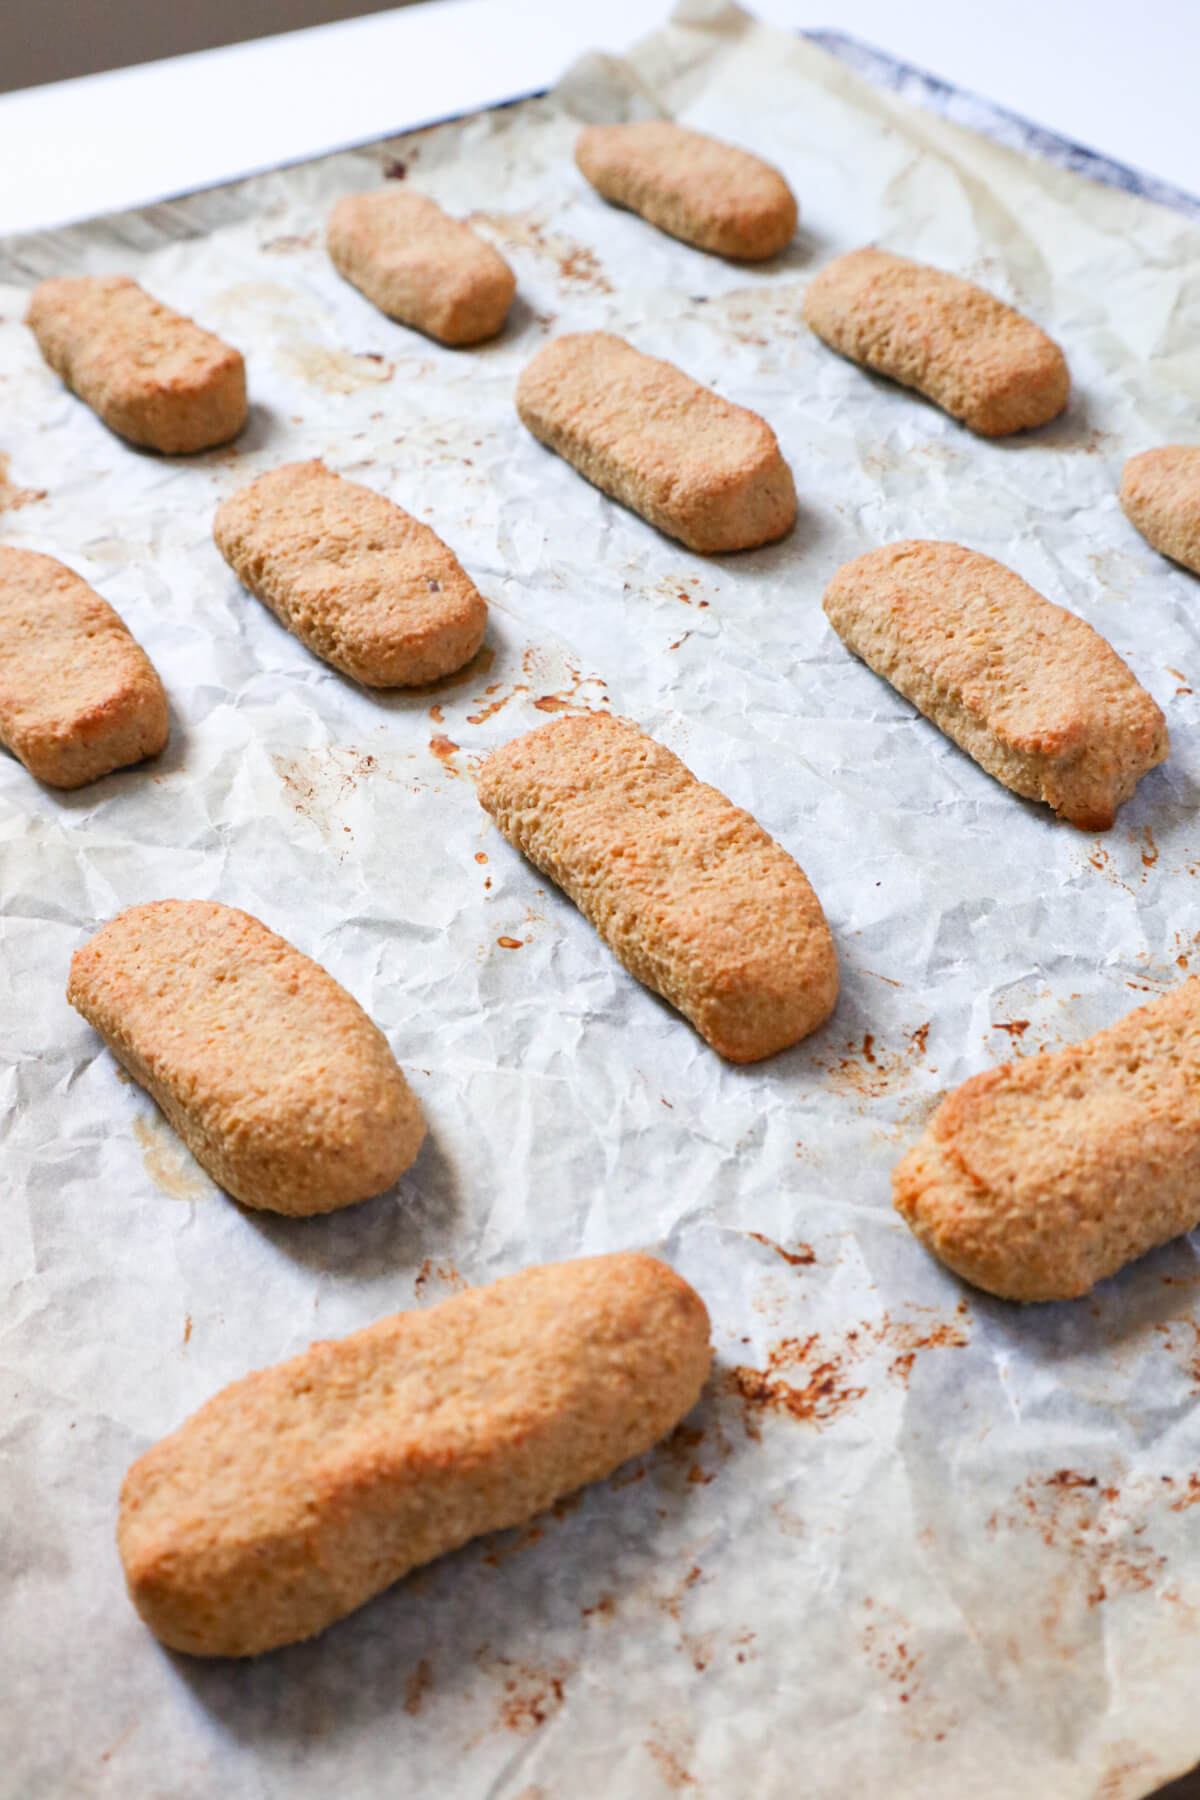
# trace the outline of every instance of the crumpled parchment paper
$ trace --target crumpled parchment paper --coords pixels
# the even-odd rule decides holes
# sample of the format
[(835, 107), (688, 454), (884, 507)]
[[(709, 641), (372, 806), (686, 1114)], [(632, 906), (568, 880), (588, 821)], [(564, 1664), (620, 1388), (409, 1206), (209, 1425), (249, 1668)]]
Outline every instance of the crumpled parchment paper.
[[(158, 665), (172, 701), (172, 742), (160, 760), (63, 796), (0, 762), (0, 1135), (3, 1139), (0, 1680), (5, 1796), (329, 1796), (857, 1795), (1132, 1800), (1200, 1756), (1194, 1670), (1200, 1590), (1200, 1267), (1195, 1240), (1178, 1240), (1076, 1304), (1021, 1310), (968, 1291), (929, 1259), (890, 1210), (889, 1169), (946, 1089), (988, 1064), (1085, 1036), (1181, 978), (1200, 942), (1197, 581), (1147, 548), (1115, 498), (1125, 456), (1194, 433), (1200, 390), (1200, 234), (1193, 223), (920, 114), (803, 42), (697, 6), (619, 65), (589, 63), (561, 93), (142, 212), (14, 242), (0, 249), (0, 447), (7, 457), (2, 539), (60, 556), (112, 601)], [(659, 1450), (524, 1529), (480, 1542), (414, 1576), (314, 1642), (244, 1665), (165, 1654), (127, 1605), (112, 1530), (125, 1466), (229, 1379), (387, 1314), (538, 1260), (649, 1246), (695, 1282), (712, 1310), (718, 1363), (698, 1412)], [(70, 952), (119, 908), (160, 896), (210, 896), (251, 910), (333, 971), (384, 1028), (426, 1111), (430, 1140), (396, 1191), (323, 1221), (249, 1214), (216, 1190), (62, 997)], [(841, 955), (843, 997), (829, 1026), (793, 1051), (751, 1069), (727, 1067), (616, 963), (572, 907), (498, 836), (475, 801), (471, 770), (490, 746), (575, 707), (608, 707), (635, 718), (758, 818), (802, 863), (823, 901)], [(904, 534), (956, 539), (999, 558), (1106, 634), (1168, 713), (1173, 749), (1103, 838), (1088, 839), (995, 784), (839, 646), (819, 610), (823, 585), (842, 560)], [(433, 522), (491, 602), (487, 648), (463, 675), (422, 694), (367, 694), (316, 660), (234, 581), (209, 537), (219, 498), (267, 467), (313, 453)], [(802, 513), (785, 543), (735, 558), (697, 559), (597, 493), (520, 428), (511, 401), (516, 374), (551, 332), (610, 327), (769, 419), (795, 472)], [(1028, 311), (1065, 345), (1076, 387), (1068, 414), (1034, 436), (991, 443), (832, 355), (801, 323), (802, 288), (829, 257), (870, 240), (968, 274)], [(254, 410), (235, 446), (176, 462), (126, 448), (59, 385), (20, 320), (36, 278), (125, 269), (246, 352)], [(773, 264), (739, 268), (681, 246), (595, 197), (570, 159), (578, 118), (659, 108), (768, 155), (800, 195), (801, 234)], [(389, 177), (469, 214), (515, 265), (520, 295), (497, 343), (455, 353), (388, 322), (334, 274), (321, 243), (331, 201)]]

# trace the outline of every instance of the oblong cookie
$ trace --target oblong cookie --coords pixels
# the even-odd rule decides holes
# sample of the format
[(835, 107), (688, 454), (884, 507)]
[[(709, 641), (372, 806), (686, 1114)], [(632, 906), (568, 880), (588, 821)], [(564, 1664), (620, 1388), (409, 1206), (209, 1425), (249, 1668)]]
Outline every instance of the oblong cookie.
[(733, 259), (760, 260), (778, 253), (794, 235), (798, 218), (795, 196), (779, 171), (755, 155), (664, 119), (587, 127), (576, 141), (575, 161), (586, 178), (602, 196), (639, 214), (654, 226), (692, 245)]
[(835, 259), (808, 285), (803, 304), (804, 320), (828, 344), (843, 355), (921, 393), (982, 436), (999, 436), (1045, 423), (1065, 409), (1070, 392), (1067, 366), (1059, 346), (1031, 321), (978, 286), (951, 274), (878, 249), (864, 248)]
[(1123, 470), (1120, 489), (1120, 501), (1128, 518), (1155, 549), (1200, 574), (1200, 446), (1171, 445), (1147, 451), (1127, 460)]
[(478, 650), (486, 628), (488, 607), (452, 552), (431, 529), (377, 492), (333, 474), (318, 460), (280, 466), (238, 490), (219, 506), (212, 528), (217, 547), (241, 580), (315, 654), (360, 682), (379, 687), (418, 685), (460, 669)]
[(378, 190), (344, 197), (332, 208), (327, 225), (327, 250), (338, 271), (384, 313), (451, 346), (469, 345), (494, 336), (502, 327), (516, 288), (515, 276), (502, 256), (465, 224), (445, 213), (433, 200), (419, 193)]
[(1025, 798), (1045, 801), (1073, 825), (1089, 831), (1106, 830), (1142, 775), (1166, 759), (1170, 742), (1162, 713), (1106, 640), (1076, 615), (1050, 603), (1001, 563), (957, 545), (909, 539), (866, 554), (840, 567), (824, 593), (824, 610), (845, 644), (924, 713), (990, 774)]
[(153, 665), (113, 609), (80, 577), (52, 557), (0, 545), (0, 740), (38, 780), (63, 789), (75, 788), (160, 751), (168, 739), (168, 707), (162, 684)]
[(314, 1635), (413, 1569), (487, 1531), (517, 1525), (579, 1487), (602, 1479), (670, 1431), (698, 1399), (711, 1359), (708, 1316), (699, 1295), (665, 1264), (646, 1255), (626, 1253), (528, 1269), (423, 1310), (404, 1312), (233, 1383), (131, 1466), (121, 1490), (118, 1542), (131, 1600), (150, 1629), (169, 1647), (199, 1655), (246, 1656)]
[(593, 484), (693, 550), (712, 554), (749, 548), (780, 538), (795, 522), (796, 498), (792, 475), (770, 427), (759, 416), (698, 385), (672, 364), (643, 355), (613, 333), (589, 332), (562, 336), (545, 345), (523, 371), (517, 386), (517, 408), (522, 421), (540, 441), (566, 459)]
[(202, 1167), (227, 1191), (246, 1206), (297, 1216), (328, 1212), (381, 1192), (414, 1162), (425, 1132), (419, 1108), (381, 1032), (332, 975), (250, 915), (215, 902), (168, 900), (126, 909), (74, 954), (66, 995), (134, 1078), (147, 1089)]
[(926, 1247), (963, 1278), (1000, 1297), (1034, 1302), (1078, 1297), (1129, 1261), (1200, 1223), (1200, 980), (1193, 978), (1083, 1043), (995, 1068), (966, 1081), (936, 1110), (924, 1135), (893, 1171), (895, 1206)]
[(821, 906), (801, 869), (750, 815), (695, 778), (678, 758), (627, 720), (591, 714), (561, 719), (520, 737), (492, 754), (479, 772), (478, 797), (505, 836), (566, 892), (630, 972), (677, 1008), (716, 1050), (733, 1062), (757, 1061), (796, 1042), (821, 1025), (835, 1006), (838, 988), (837, 956)]
[(26, 318), (46, 361), (110, 428), (133, 443), (168, 453), (190, 453), (223, 443), (241, 431), (247, 415), (245, 368), (240, 352), (155, 299), (127, 276), (53, 278), (35, 287)]

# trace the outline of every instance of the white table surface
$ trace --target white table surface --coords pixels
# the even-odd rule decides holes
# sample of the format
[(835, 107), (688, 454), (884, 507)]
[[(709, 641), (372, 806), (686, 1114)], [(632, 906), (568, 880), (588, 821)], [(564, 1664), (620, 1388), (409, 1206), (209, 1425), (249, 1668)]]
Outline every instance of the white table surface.
[[(396, 11), (0, 96), (0, 233), (37, 229), (157, 200), (544, 89), (586, 48), (624, 49), (667, 17), (670, 0), (605, 0), (594, 8), (565, 0), (430, 0)], [(753, 10), (773, 24), (850, 34), (1118, 161), (1200, 195), (1200, 134), (1195, 125), (1195, 65), (1200, 42), (1200, 6), (1186, 0), (1007, 0), (1002, 8), (965, 7), (960, 0), (920, 0), (902, 9), (892, 0), (754, 0)]]

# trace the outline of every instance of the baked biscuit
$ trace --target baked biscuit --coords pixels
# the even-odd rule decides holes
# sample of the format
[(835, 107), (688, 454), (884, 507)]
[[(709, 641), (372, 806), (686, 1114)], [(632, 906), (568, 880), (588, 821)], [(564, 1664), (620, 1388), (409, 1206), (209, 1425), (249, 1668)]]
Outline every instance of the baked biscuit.
[(796, 499), (792, 475), (770, 427), (759, 416), (698, 385), (672, 364), (643, 355), (613, 333), (589, 332), (562, 336), (547, 343), (522, 372), (517, 389), (517, 408), (522, 421), (540, 441), (566, 459), (591, 482), (694, 551), (717, 553), (754, 547), (783, 536), (795, 521)]
[(1121, 504), (1127, 516), (1153, 548), (1200, 574), (1200, 447), (1173, 445), (1147, 451), (1130, 459), (1124, 466), (1120, 490)]
[(313, 653), (367, 686), (390, 687), (421, 684), (460, 669), (480, 648), (487, 622), (487, 606), (453, 554), (434, 531), (373, 490), (339, 477), (317, 460), (280, 466), (240, 489), (220, 505), (212, 527), (217, 547), (241, 580)]
[(27, 317), (45, 360), (115, 433), (138, 445), (169, 453), (196, 452), (225, 442), (241, 430), (247, 415), (245, 369), (241, 354), (218, 338), (156, 300), (127, 276), (54, 278), (43, 282), (34, 289)]
[(824, 595), (824, 610), (845, 644), (935, 723), (988, 772), (1023, 797), (1044, 801), (1073, 825), (1089, 831), (1106, 830), (1142, 775), (1167, 758), (1169, 737), (1162, 713), (1107, 642), (1079, 617), (1047, 601), (1003, 564), (954, 544), (914, 540), (893, 544), (861, 556), (839, 568)]
[(998, 436), (1046, 423), (1066, 408), (1070, 380), (1062, 351), (1038, 326), (992, 295), (955, 275), (882, 251), (866, 247), (836, 259), (810, 283), (803, 302), (804, 319), (820, 337), (839, 353), (919, 392), (982, 436)]
[(835, 1005), (838, 988), (837, 958), (821, 906), (801, 869), (750, 815), (695, 778), (677, 757), (626, 720), (593, 714), (559, 719), (494, 751), (479, 773), (478, 797), (506, 837), (564, 890), (632, 974), (671, 1003), (721, 1055), (737, 1063), (756, 1061), (793, 1044), (823, 1023)]
[(327, 227), (327, 249), (338, 271), (385, 314), (452, 346), (470, 345), (496, 335), (502, 327), (516, 288), (514, 273), (501, 255), (465, 224), (446, 214), (433, 200), (419, 193), (378, 190), (344, 197), (332, 208)]
[(1132, 1260), (1200, 1223), (1200, 980), (1193, 978), (1094, 1037), (1055, 1053), (1032, 1056), (973, 1077), (952, 1093), (893, 1173), (895, 1206), (925, 1246), (965, 1280), (1003, 1298), (1032, 1301), (1076, 1298)]
[(57, 560), (29, 551), (0, 545), (0, 739), (37, 779), (59, 788), (75, 788), (160, 751), (168, 739), (168, 708), (162, 684), (150, 661), (114, 611), (88, 584)]
[(130, 1468), (121, 1491), (118, 1543), (131, 1599), (147, 1626), (170, 1648), (200, 1655), (246, 1656), (309, 1637), (349, 1613), (412, 1569), (489, 1531), (516, 1526), (578, 1488), (602, 1479), (670, 1431), (696, 1402), (710, 1368), (709, 1321), (702, 1300), (669, 1266), (644, 1254), (624, 1253), (529, 1269), (455, 1296), (430, 1309), (404, 1312), (229, 1385)]
[(588, 126), (576, 141), (575, 163), (601, 196), (635, 212), (660, 229), (696, 247), (733, 259), (760, 260), (774, 255), (788, 243), (797, 228), (797, 205), (792, 191), (780, 173), (755, 155), (666, 120)]
[(332, 976), (250, 915), (215, 902), (169, 900), (129, 908), (73, 955), (67, 997), (154, 1100), (203, 1168), (227, 1191), (246, 1206), (291, 1215), (326, 1213), (383, 1191), (414, 1161), (425, 1133), (419, 1108), (381, 1032)]

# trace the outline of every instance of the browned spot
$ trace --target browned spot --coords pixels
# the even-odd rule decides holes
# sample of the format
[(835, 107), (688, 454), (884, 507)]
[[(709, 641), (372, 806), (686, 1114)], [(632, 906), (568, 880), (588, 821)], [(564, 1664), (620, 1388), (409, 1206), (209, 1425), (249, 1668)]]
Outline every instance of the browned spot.
[(7, 454), (0, 454), (0, 510), (17, 510), (29, 504), (44, 500), (47, 496), (47, 490), (19, 487), (12, 482), (9, 475), (10, 460)]
[(1002, 1021), (996, 1022), (992, 1029), (1007, 1033), (1013, 1041), (1019, 1040), (1029, 1028), (1031, 1022), (1025, 1018), (1020, 1020)]
[(873, 1033), (865, 1033), (860, 1043), (856, 1040), (846, 1041), (842, 1053), (830, 1061), (823, 1061), (815, 1055), (813, 1060), (829, 1077), (832, 1085), (847, 1089), (865, 1098), (878, 1098), (912, 1075), (916, 1062), (926, 1054), (930, 1023), (926, 1022), (905, 1036), (902, 1046), (895, 1050), (888, 1049), (879, 1042)]
[(438, 724), (444, 723), (444, 713), (441, 704), (434, 704), (429, 710), (429, 717), (431, 721)]
[(799, 1244), (795, 1251), (790, 1251), (763, 1234), (756, 1232), (752, 1232), (748, 1235), (773, 1251), (791, 1266), (809, 1266), (816, 1262), (815, 1254), (809, 1245)]
[(476, 681), (490, 671), (495, 659), (495, 651), (485, 644), (469, 662), (460, 669), (434, 681), (406, 688), (404, 694), (416, 697), (425, 697), (442, 693)]
[(816, 1332), (804, 1338), (785, 1339), (769, 1352), (766, 1370), (739, 1365), (726, 1373), (726, 1388), (743, 1402), (745, 1428), (751, 1437), (759, 1436), (759, 1412), (769, 1409), (818, 1426), (830, 1422), (867, 1394), (867, 1387), (851, 1381), (849, 1371), (882, 1349), (893, 1352), (886, 1373), (907, 1382), (919, 1354), (928, 1350), (963, 1347), (969, 1342), (969, 1313), (964, 1307), (954, 1319), (925, 1324), (884, 1319), (853, 1327), (836, 1344), (827, 1343)]
[(518, 949), (522, 947), (522, 941), (508, 936), (500, 936), (496, 941), (499, 946), (508, 949)]
[(459, 771), (453, 764), (451, 760), (454, 754), (459, 750), (460, 746), (448, 737), (439, 734), (431, 738), (429, 742), (430, 753), (453, 775), (458, 775)]
[(433, 1279), (458, 1291), (466, 1289), (469, 1284), (458, 1272), (452, 1263), (434, 1265), (432, 1258), (426, 1258), (415, 1279), (415, 1293), (419, 1297), (426, 1283)]
[(595, 253), (589, 248), (551, 230), (546, 221), (533, 211), (510, 213), (476, 211), (469, 216), (469, 223), (486, 225), (498, 236), (505, 250), (526, 250), (556, 266), (560, 279), (570, 286), (611, 294), (612, 288)]
[(679, 1754), (659, 1739), (646, 1739), (645, 1745), (656, 1765), (663, 1784), (674, 1791), (681, 1791), (686, 1787), (696, 1787), (695, 1777), (690, 1773)]
[(423, 1701), (432, 1686), (432, 1671), (428, 1661), (422, 1658), (407, 1678), (405, 1686), (404, 1710), (411, 1715), (416, 1715), (420, 1710)]
[(603, 1593), (592, 1606), (581, 1609), (581, 1617), (596, 1617), (605, 1621), (610, 1620), (615, 1614), (615, 1602), (613, 1596), (609, 1593)]
[[(767, 1409), (784, 1413), (801, 1422), (823, 1424), (837, 1417), (845, 1408), (864, 1396), (867, 1388), (852, 1386), (845, 1380), (838, 1358), (816, 1359), (817, 1333), (804, 1340), (786, 1340), (769, 1353), (766, 1371), (740, 1365), (727, 1372), (727, 1386), (744, 1404), (746, 1429), (751, 1437), (759, 1436), (758, 1411)], [(803, 1384), (779, 1378), (780, 1368), (806, 1375)]]
[(479, 698), (480, 711), (468, 716), (467, 722), (474, 725), (482, 724), (498, 712), (519, 693), (529, 691), (524, 684), (516, 684), (507, 692), (502, 693), (499, 699), (488, 699), (500, 690), (500, 683), (487, 688), (485, 695)]
[(193, 1322), (190, 1313), (185, 1316), (185, 1327), (183, 1337), (183, 1343), (188, 1343), (192, 1334), (192, 1330)]
[(1159, 857), (1159, 851), (1154, 841), (1150, 827), (1142, 827), (1141, 834), (1144, 844), (1138, 845), (1138, 838), (1136, 834), (1131, 834), (1131, 839), (1140, 849), (1143, 868), (1149, 868), (1155, 865)]
[[(1146, 1525), (1133, 1525), (1119, 1514), (1120, 1490), (1113, 1486), (1102, 1486), (1098, 1478), (1064, 1467), (1048, 1477), (1030, 1477), (1014, 1494), (1015, 1509), (1004, 1521), (1011, 1529), (1022, 1525), (1034, 1529), (1047, 1547), (1069, 1551), (1073, 1564), (1087, 1581), (1087, 1605), (1096, 1606), (1118, 1596), (1154, 1588), (1167, 1560), (1142, 1541)], [(994, 1514), (988, 1526), (995, 1530), (1000, 1521)]]
[(557, 695), (543, 695), (531, 702), (535, 708), (544, 712), (551, 713), (559, 712), (567, 709), (569, 702)]
[(504, 1697), (498, 1710), (498, 1724), (520, 1735), (532, 1734), (560, 1709), (564, 1699), (564, 1683), (572, 1671), (566, 1664), (557, 1663), (545, 1669), (512, 1663), (509, 1659), (501, 1657), (496, 1660), (504, 1668), (512, 1668), (514, 1672), (504, 1678)]
[(889, 1372), (907, 1381), (920, 1351), (938, 1348), (964, 1347), (969, 1341), (969, 1335), (962, 1320), (955, 1320), (926, 1329), (909, 1324), (888, 1322), (884, 1340), (898, 1352), (889, 1366)]
[[(390, 180), (404, 180), (408, 172), (408, 165), (400, 158), (391, 158), (384, 163), (383, 170), (384, 178)], [(413, 161), (417, 152), (413, 151)]]
[(1200, 1475), (1194, 1474), (1189, 1474), (1187, 1490), (1170, 1504), (1173, 1511), (1184, 1511), (1195, 1505), (1200, 1504)]

